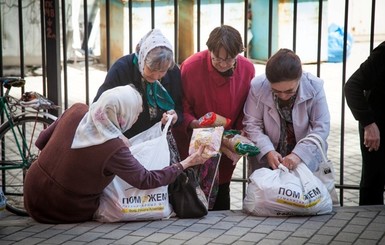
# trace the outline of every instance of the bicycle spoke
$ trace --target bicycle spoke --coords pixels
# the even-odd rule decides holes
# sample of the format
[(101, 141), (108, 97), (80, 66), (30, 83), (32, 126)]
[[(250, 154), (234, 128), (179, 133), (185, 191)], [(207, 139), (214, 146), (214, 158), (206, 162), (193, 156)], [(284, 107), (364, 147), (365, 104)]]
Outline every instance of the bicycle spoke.
[(35, 117), (22, 117), (15, 120), (12, 127), (10, 123), (0, 128), (1, 152), (1, 159), (0, 163), (2, 168), (1, 182), (4, 193), (7, 198), (7, 209), (20, 215), (27, 215), (24, 209), (23, 194), (24, 179), (30, 165), (35, 161), (40, 151), (35, 145), (38, 135), (53, 121), (48, 119), (39, 117)]

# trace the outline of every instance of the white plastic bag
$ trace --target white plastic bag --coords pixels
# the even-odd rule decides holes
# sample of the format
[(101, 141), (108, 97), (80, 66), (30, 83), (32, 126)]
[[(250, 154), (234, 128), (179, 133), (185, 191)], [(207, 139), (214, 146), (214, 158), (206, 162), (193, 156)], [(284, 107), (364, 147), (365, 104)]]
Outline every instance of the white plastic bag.
[(318, 170), (313, 173), (314, 175), (318, 177), (328, 190), (330, 195), (331, 196), (333, 205), (338, 206), (339, 206), (338, 194), (337, 194), (335, 186), (335, 172), (333, 164), (331, 160), (327, 158), (325, 149), (326, 149), (325, 143), (324, 140), (318, 135), (313, 133), (308, 135), (297, 143), (308, 140), (312, 142), (317, 146), (319, 150), (322, 155), (323, 160), (320, 164)]
[[(167, 218), (173, 213), (172, 207), (169, 203), (168, 194), (168, 186), (164, 186), (153, 189), (145, 190), (138, 189), (132, 186), (117, 176), (105, 189), (100, 199), (99, 209), (95, 212), (94, 219), (101, 222), (115, 222), (124, 221), (147, 220), (153, 220)], [(146, 169), (151, 170), (161, 169), (169, 165), (170, 161), (170, 156), (166, 133), (173, 119), (170, 117), (162, 132), (161, 126), (161, 122), (157, 123), (153, 127), (130, 139), (131, 146), (130, 148), (131, 152), (134, 156)]]
[(281, 165), (278, 169), (272, 170), (268, 168), (261, 168), (254, 171), (249, 178), (251, 182), (248, 184), (246, 196), (243, 203), (243, 211), (250, 214), (258, 216), (287, 216), (310, 215), (318, 215), (332, 213), (332, 201), (329, 193), (325, 186), (307, 167), (304, 163), (300, 163), (294, 171), (289, 171), (285, 166)]

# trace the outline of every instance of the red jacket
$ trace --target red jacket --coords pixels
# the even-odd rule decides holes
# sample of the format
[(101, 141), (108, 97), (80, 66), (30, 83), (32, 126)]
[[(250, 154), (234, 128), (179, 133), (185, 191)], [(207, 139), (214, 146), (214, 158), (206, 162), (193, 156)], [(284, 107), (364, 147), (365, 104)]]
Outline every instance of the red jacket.
[[(255, 69), (253, 64), (247, 59), (240, 55), (238, 56), (235, 70), (231, 77), (224, 77), (217, 72), (211, 63), (210, 51), (206, 50), (197, 53), (185, 60), (181, 65), (181, 73), (184, 96), (182, 100), (184, 113), (184, 120), (181, 126), (174, 130), (174, 136), (177, 142), (182, 159), (188, 156), (188, 146), (190, 141), (192, 130), (187, 127), (194, 120), (199, 118), (208, 112), (214, 112), (227, 118), (231, 119), (231, 125), (226, 129), (242, 129), (243, 107), (249, 91), (251, 79), (255, 76)], [(231, 160), (222, 155), (219, 173), (220, 183), (221, 184), (230, 182), (234, 167)]]

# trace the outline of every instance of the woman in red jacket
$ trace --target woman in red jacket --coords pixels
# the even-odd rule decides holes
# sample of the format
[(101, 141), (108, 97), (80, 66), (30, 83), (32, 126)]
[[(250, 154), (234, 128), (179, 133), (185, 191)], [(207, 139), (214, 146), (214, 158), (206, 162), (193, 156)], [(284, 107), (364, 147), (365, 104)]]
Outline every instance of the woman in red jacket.
[[(253, 64), (246, 58), (240, 55), (244, 50), (242, 38), (239, 32), (231, 26), (223, 25), (212, 30), (206, 43), (208, 49), (197, 53), (186, 59), (181, 65), (182, 89), (183, 87), (184, 96), (182, 100), (184, 113), (184, 120), (181, 126), (174, 130), (179, 132), (174, 134), (177, 141), (178, 147), (182, 158), (188, 155), (188, 150), (189, 142), (193, 128), (200, 127), (198, 119), (209, 112), (214, 112), (231, 120), (231, 123), (224, 129), (242, 129), (243, 107), (249, 91), (251, 79), (255, 76), (255, 69)], [(212, 210), (225, 210), (230, 209), (230, 182), (235, 166), (232, 161), (224, 155), (222, 155), (219, 167), (219, 184), (217, 196), (214, 205), (210, 204)]]

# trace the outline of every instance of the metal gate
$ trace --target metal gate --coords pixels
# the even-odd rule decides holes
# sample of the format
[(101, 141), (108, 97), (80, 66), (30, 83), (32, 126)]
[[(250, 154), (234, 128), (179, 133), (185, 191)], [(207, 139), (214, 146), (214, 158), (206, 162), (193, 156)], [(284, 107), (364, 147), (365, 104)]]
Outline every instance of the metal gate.
[[(150, 0), (131, 1), (117, 0), (85, 0), (81, 1), (67, 0), (20, 0), (16, 1), (0, 0), (0, 31), (2, 35), (0, 39), (0, 76), (11, 75), (25, 77), (29, 87), (47, 96), (65, 109), (79, 101), (89, 104), (110, 66), (120, 56), (133, 51), (142, 34), (155, 27), (163, 30), (175, 47), (175, 59), (179, 64), (190, 55), (205, 48), (205, 43), (210, 30), (222, 24), (229, 24), (240, 30), (246, 47), (243, 55), (249, 58), (255, 63), (257, 73), (264, 73), (264, 62), (280, 47), (287, 47), (296, 51), (305, 62), (304, 67), (323, 79), (328, 83), (327, 89), (340, 91), (337, 95), (333, 94), (329, 102), (333, 114), (329, 153), (335, 163), (339, 163), (337, 167), (338, 176), (336, 185), (340, 191), (341, 205), (350, 199), (349, 190), (357, 191), (361, 164), (359, 147), (351, 138), (357, 137), (355, 122), (346, 110), (342, 88), (349, 75), (353, 72), (380, 40), (385, 37), (384, 27), (379, 25), (384, 18), (385, 2), (372, 0), (370, 4), (365, 2), (365, 6), (358, 1), (323, 0), (313, 1), (254, 0), (250, 1), (232, 0), (160, 1)], [(339, 22), (338, 26), (342, 32), (340, 39), (340, 60), (329, 61), (330, 20)], [(246, 173), (246, 161), (244, 160), (238, 175), (234, 175), (233, 183), (241, 183), (244, 197), (247, 182)], [(358, 168), (356, 172), (347, 172), (346, 166)], [(350, 35), (354, 37), (354, 44), (350, 44)], [(353, 156), (345, 148), (353, 149)], [(358, 175), (353, 178), (349, 175)]]

